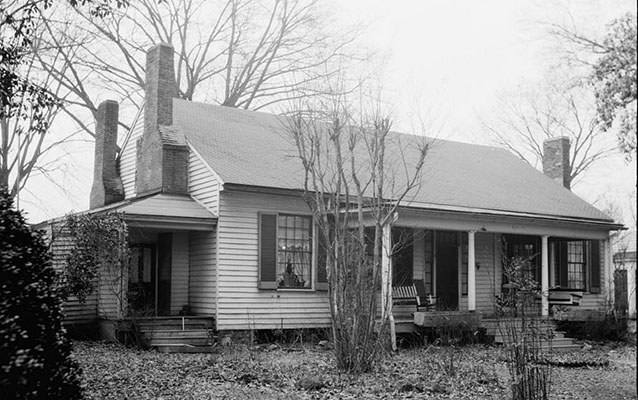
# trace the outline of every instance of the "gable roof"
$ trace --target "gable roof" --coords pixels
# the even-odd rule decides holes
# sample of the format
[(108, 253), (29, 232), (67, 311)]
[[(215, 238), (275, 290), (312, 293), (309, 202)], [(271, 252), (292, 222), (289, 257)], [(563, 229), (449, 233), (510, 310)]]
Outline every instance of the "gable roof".
[[(451, 208), (519, 213), (566, 218), (613, 222), (609, 217), (574, 194), (506, 150), (494, 147), (437, 139), (433, 141), (425, 159), (422, 185), (411, 200), (413, 206), (433, 208)], [(261, 187), (299, 190), (303, 188), (303, 169), (294, 144), (281, 117), (271, 114), (197, 103), (175, 99), (173, 106), (173, 123), (181, 128), (190, 143), (225, 183)], [(397, 134), (402, 147), (407, 149), (424, 139), (413, 135)], [(405, 152), (408, 164), (416, 162), (416, 152)], [(388, 158), (396, 157), (397, 152), (390, 152)]]

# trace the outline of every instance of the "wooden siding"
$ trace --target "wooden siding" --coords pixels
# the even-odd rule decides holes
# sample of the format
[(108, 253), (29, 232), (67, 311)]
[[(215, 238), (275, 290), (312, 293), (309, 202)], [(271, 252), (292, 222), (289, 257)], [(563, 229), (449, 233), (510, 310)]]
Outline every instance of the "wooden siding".
[(191, 232), (189, 238), (189, 245), (190, 249), (189, 256), (190, 267), (189, 286), (189, 303), (192, 312), (196, 314), (215, 315), (216, 313), (217, 276), (216, 261), (217, 256), (216, 245), (217, 232)]
[(258, 290), (258, 212), (271, 212), (309, 214), (308, 206), (300, 199), (283, 196), (252, 193), (223, 191), (220, 195), (220, 215), (218, 223), (218, 290), (217, 317), (218, 329), (262, 329), (318, 327), (331, 325), (327, 293), (310, 290)]
[(143, 134), (144, 125), (143, 118), (139, 118), (135, 126), (133, 127), (129, 138), (121, 152), (118, 165), (119, 165), (119, 172), (124, 189), (125, 199), (134, 198), (136, 195), (135, 189), (136, 167), (137, 141)]
[[(66, 264), (66, 259), (75, 245), (67, 229), (64, 229), (62, 222), (48, 224), (45, 230), (45, 237), (49, 244), (52, 255), (52, 264), (54, 269), (60, 274), (64, 269)], [(82, 303), (74, 296), (69, 297), (63, 304), (64, 324), (80, 324), (92, 322), (96, 318), (97, 312), (97, 294), (94, 292)]]
[(184, 306), (188, 305), (189, 296), (188, 292), (189, 286), (189, 237), (188, 232), (174, 232), (172, 236), (172, 256), (171, 279), (171, 315), (178, 315)]
[(188, 169), (188, 189), (189, 193), (195, 200), (206, 208), (216, 216), (219, 211), (219, 194), (221, 183), (217, 177), (203, 161), (196, 151), (190, 151)]

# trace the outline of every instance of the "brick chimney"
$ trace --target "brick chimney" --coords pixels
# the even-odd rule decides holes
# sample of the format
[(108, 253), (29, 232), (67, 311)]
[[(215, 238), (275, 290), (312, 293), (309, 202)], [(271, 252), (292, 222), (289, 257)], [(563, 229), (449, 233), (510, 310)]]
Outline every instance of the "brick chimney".
[(571, 185), (570, 144), (570, 138), (563, 136), (548, 139), (543, 142), (543, 171), (546, 175), (562, 185), (566, 188), (571, 190)]
[(96, 121), (95, 142), (94, 177), (90, 195), (90, 208), (92, 209), (101, 207), (124, 199), (124, 192), (121, 179), (118, 174), (116, 166), (117, 144), (117, 137), (119, 106), (117, 102), (110, 100), (106, 100), (98, 106)]
[(187, 178), (188, 150), (184, 135), (178, 127), (172, 126), (173, 120), (173, 99), (177, 97), (177, 89), (174, 68), (174, 51), (172, 45), (162, 43), (149, 49), (147, 53), (146, 66), (144, 133), (137, 143), (137, 164), (136, 191), (138, 195), (158, 191), (181, 194), (187, 194)]

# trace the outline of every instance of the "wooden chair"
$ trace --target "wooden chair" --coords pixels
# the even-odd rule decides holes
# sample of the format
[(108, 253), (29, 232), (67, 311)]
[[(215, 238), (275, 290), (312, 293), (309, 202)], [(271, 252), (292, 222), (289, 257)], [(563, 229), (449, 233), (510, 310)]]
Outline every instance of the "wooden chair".
[[(423, 280), (418, 280), (414, 279), (413, 283), (416, 289), (417, 295), (419, 299), (420, 307), (425, 307), (428, 311), (435, 310), (437, 302), (437, 298), (431, 294), (427, 293), (426, 290), (425, 285)], [(417, 306), (417, 312), (419, 307)]]
[(413, 282), (411, 285), (393, 286), (392, 291), (392, 300), (394, 305), (416, 305), (418, 311), (420, 304), (420, 299), (417, 294), (417, 290)]
[(392, 299), (394, 305), (416, 305), (416, 311), (422, 311), (422, 309), (431, 310), (435, 309), (436, 305), (436, 297), (426, 293), (424, 282), (421, 280), (413, 280), (413, 284), (407, 285), (393, 286), (392, 291)]

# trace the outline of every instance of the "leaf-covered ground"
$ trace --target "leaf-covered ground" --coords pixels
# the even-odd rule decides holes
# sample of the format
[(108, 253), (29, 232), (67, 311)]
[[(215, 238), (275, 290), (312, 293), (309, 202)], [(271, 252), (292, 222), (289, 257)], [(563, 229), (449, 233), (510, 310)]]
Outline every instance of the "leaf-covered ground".
[[(384, 354), (373, 372), (357, 377), (341, 374), (335, 369), (331, 351), (314, 346), (291, 348), (272, 345), (258, 348), (230, 347), (217, 354), (165, 354), (152, 351), (138, 351), (118, 345), (87, 342), (74, 342), (74, 356), (82, 365), (84, 372), (82, 380), (88, 398), (95, 399), (399, 399), (403, 398), (434, 399), (501, 399), (509, 397), (509, 378), (503, 348), (478, 345), (466, 347), (426, 347), (399, 351), (395, 354)], [(552, 365), (582, 365), (578, 367), (553, 366), (552, 397), (556, 399), (636, 399), (636, 346), (596, 346), (574, 354), (554, 355)]]

